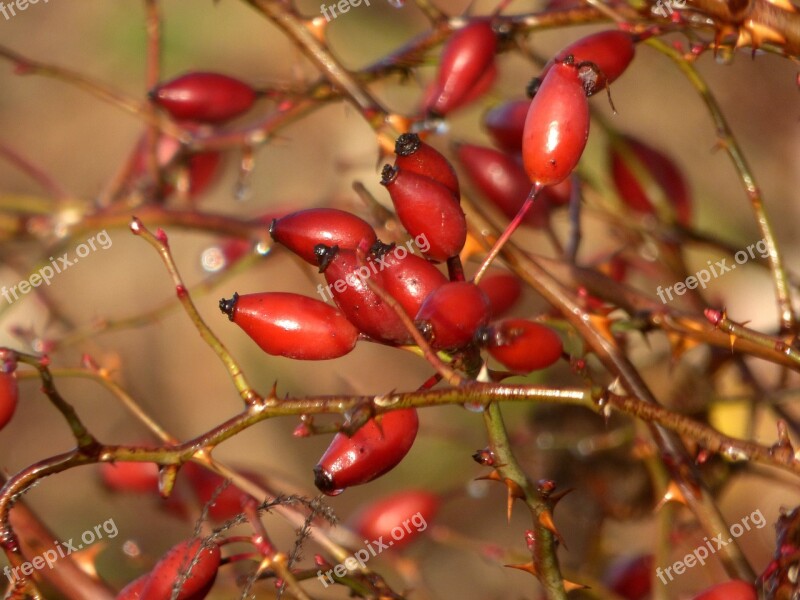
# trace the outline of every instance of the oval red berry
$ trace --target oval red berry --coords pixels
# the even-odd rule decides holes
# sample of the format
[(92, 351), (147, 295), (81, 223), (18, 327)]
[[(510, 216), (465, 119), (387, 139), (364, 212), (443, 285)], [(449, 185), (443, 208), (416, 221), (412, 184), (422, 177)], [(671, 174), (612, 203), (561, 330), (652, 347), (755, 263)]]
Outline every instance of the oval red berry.
[(429, 340), (432, 347), (436, 349), (456, 349), (464, 346), (471, 342), (476, 331), (488, 322), (490, 311), (489, 300), (477, 285), (470, 282), (449, 282), (437, 289), (426, 298), (416, 317), (417, 324)]
[(151, 100), (163, 108), (175, 119), (194, 121), (205, 123), (219, 123), (235, 118), (250, 109), (256, 99), (255, 91), (247, 84), (237, 79), (223, 74), (210, 72), (191, 72), (161, 84), (150, 92)]
[(353, 529), (364, 539), (371, 540), (385, 539), (393, 541), (393, 548), (403, 547), (418, 537), (420, 533), (426, 530), (437, 514), (441, 504), (441, 499), (439, 495), (423, 490), (412, 490), (398, 492), (368, 505), (359, 510), (351, 520)]
[(491, 356), (512, 372), (523, 374), (535, 370), (546, 368), (552, 365), (562, 357), (563, 347), (560, 337), (552, 330), (544, 325), (523, 319), (509, 319), (492, 325), (489, 329), (488, 351)]

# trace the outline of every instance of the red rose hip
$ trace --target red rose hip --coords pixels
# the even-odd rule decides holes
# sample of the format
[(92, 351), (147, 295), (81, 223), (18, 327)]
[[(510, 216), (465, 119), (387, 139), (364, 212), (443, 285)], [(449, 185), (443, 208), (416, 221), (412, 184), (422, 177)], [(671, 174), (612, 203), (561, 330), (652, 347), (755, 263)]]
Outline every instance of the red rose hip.
[(561, 358), (563, 347), (560, 337), (550, 328), (534, 322), (523, 319), (509, 319), (491, 325), (486, 333), (488, 351), (491, 356), (511, 371), (522, 374), (551, 366)]
[(256, 99), (256, 93), (248, 84), (227, 75), (210, 72), (191, 72), (161, 84), (150, 92), (151, 100), (164, 109), (175, 119), (194, 121), (205, 123), (219, 123), (235, 118), (250, 109)]
[(433, 264), (418, 256), (409, 253), (404, 246), (377, 246), (371, 257), (371, 261), (377, 265), (376, 281), (385, 291), (397, 301), (408, 315), (413, 318), (416, 314), (427, 296), (436, 289), (445, 284), (448, 280)]
[(393, 548), (402, 547), (413, 541), (428, 525), (435, 517), (441, 505), (441, 498), (436, 494), (423, 490), (410, 489), (396, 493), (363, 507), (351, 520), (352, 526), (363, 539), (370, 540), (384, 539), (393, 541)]
[(427, 297), (416, 316), (416, 323), (434, 349), (456, 349), (464, 346), (471, 342), (476, 331), (488, 322), (490, 311), (489, 300), (477, 285), (470, 282), (448, 282), (436, 290)]
[(505, 152), (518, 153), (522, 150), (522, 139), (525, 122), (531, 100), (515, 100), (503, 103), (489, 110), (483, 117), (483, 124), (493, 143)]
[[(17, 379), (13, 372), (8, 372), (0, 370), (0, 429), (6, 426), (12, 418), (16, 410), (19, 395)], [(0, 369), (2, 369), (2, 365), (0, 365)]]
[(757, 595), (754, 586), (749, 583), (739, 580), (734, 580), (713, 586), (695, 596), (692, 600), (757, 600)]
[(140, 600), (167, 600), (171, 598), (174, 585), (183, 574), (187, 572), (190, 564), (194, 562), (177, 596), (178, 600), (200, 600), (206, 596), (212, 587), (220, 565), (221, 555), (219, 547), (213, 543), (208, 547), (203, 547), (203, 541), (197, 537), (176, 544), (162, 557), (151, 571), (141, 591)]
[(420, 139), (416, 133), (406, 133), (399, 136), (395, 144), (395, 153), (397, 157), (395, 161), (395, 167), (431, 178), (448, 188), (460, 200), (460, 191), (458, 179), (454, 168), (444, 156), (434, 148)]
[(322, 302), (298, 294), (282, 292), (268, 292), (239, 296), (236, 292), (230, 300), (221, 299), (219, 309), (238, 325), (268, 354), (302, 360), (324, 360), (340, 357), (350, 352), (356, 344), (358, 332), (345, 316), (333, 307)]
[(337, 434), (314, 469), (316, 488), (328, 495), (336, 495), (348, 487), (369, 482), (394, 468), (405, 456), (413, 445), (418, 429), (418, 419), (416, 409), (411, 408), (393, 411), (369, 420), (350, 437), (343, 433)]

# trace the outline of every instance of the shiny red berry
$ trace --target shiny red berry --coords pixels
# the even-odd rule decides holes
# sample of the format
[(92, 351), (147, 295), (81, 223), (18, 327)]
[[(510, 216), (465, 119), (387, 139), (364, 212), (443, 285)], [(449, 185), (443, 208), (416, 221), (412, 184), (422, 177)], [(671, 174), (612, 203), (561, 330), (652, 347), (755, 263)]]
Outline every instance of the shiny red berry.
[(256, 99), (256, 92), (247, 84), (230, 76), (209, 72), (191, 72), (161, 84), (150, 92), (150, 96), (154, 103), (166, 110), (174, 119), (210, 123), (220, 123), (237, 117), (249, 110)]
[[(180, 576), (188, 571), (188, 574), (177, 596), (178, 600), (200, 600), (208, 594), (215, 580), (220, 565), (221, 555), (218, 545), (213, 543), (208, 547), (203, 547), (203, 541), (197, 538), (180, 542), (171, 548), (157, 563), (151, 571), (141, 591), (140, 600), (167, 600), (172, 598), (173, 588)], [(188, 568), (191, 563), (194, 563), (190, 571)]]
[(522, 285), (518, 277), (507, 271), (495, 270), (491, 270), (479, 281), (478, 286), (485, 294), (489, 302), (490, 310), (490, 318), (494, 319), (504, 314), (515, 306), (522, 294)]
[(637, 555), (632, 557), (626, 557), (613, 563), (603, 577), (605, 583), (608, 588), (626, 600), (644, 600), (651, 595), (652, 574), (654, 567), (654, 555)]
[(464, 346), (471, 342), (476, 331), (488, 322), (490, 311), (489, 300), (477, 285), (470, 282), (449, 282), (428, 295), (416, 316), (416, 322), (434, 349), (456, 349)]
[(411, 318), (415, 316), (427, 296), (437, 288), (448, 282), (447, 278), (432, 264), (426, 260), (409, 252), (407, 245), (378, 246), (370, 257), (371, 262), (377, 266), (376, 281), (390, 296), (396, 300)]
[(634, 56), (635, 50), (632, 34), (618, 30), (609, 30), (586, 36), (567, 46), (545, 65), (539, 77), (542, 81), (554, 64), (564, 61), (569, 56), (574, 57), (575, 64), (586, 62), (594, 63), (598, 68), (597, 72), (583, 71), (586, 93), (590, 96), (602, 90), (624, 73)]
[(386, 165), (383, 170), (381, 184), (387, 188), (400, 221), (412, 237), (423, 236), (429, 248), (425, 254), (434, 261), (444, 261), (458, 254), (464, 246), (467, 234), (466, 219), (457, 197), (447, 187), (428, 177)]
[(399, 136), (395, 144), (395, 153), (397, 157), (395, 161), (395, 167), (431, 178), (448, 188), (454, 194), (456, 198), (460, 199), (460, 191), (458, 179), (454, 168), (444, 156), (434, 148), (420, 139), (416, 133), (406, 133)]
[[(456, 155), (468, 178), (481, 193), (487, 199), (509, 219), (514, 218), (530, 193), (531, 183), (523, 167), (512, 156), (491, 148), (465, 143), (456, 145)], [(525, 215), (523, 222), (534, 227), (544, 227), (549, 221), (552, 205), (546, 194), (542, 191)]]
[[(197, 498), (198, 502), (204, 507), (208, 505), (207, 515), (216, 522), (224, 522), (233, 518), (242, 512), (245, 504), (254, 498), (231, 483), (226, 483), (224, 478), (194, 463), (189, 462), (181, 469), (186, 473), (192, 490)], [(260, 478), (258, 474), (246, 471), (240, 471), (243, 476), (252, 481), (258, 482)]]
[(485, 20), (479, 20), (471, 23), (453, 34), (444, 47), (436, 79), (431, 93), (424, 103), (425, 112), (445, 116), (471, 99), (471, 93), (480, 82), (481, 87), (486, 87), (485, 74), (493, 67), (497, 48), (497, 39), (489, 22)]
[(373, 245), (377, 238), (372, 226), (362, 219), (348, 212), (331, 208), (313, 208), (292, 213), (275, 220), (270, 227), (270, 232), (274, 240), (283, 245), (309, 263), (316, 266), (318, 264), (315, 248), (319, 243), (329, 246), (338, 246), (342, 249), (356, 249), (363, 240), (367, 247)]
[(239, 296), (236, 292), (230, 300), (222, 299), (219, 308), (268, 354), (302, 360), (323, 360), (337, 358), (350, 352), (356, 344), (358, 332), (345, 316), (333, 307), (322, 302), (298, 294), (283, 292), (266, 292)]
[(351, 519), (351, 527), (365, 540), (376, 540), (380, 539), (393, 540), (393, 548), (399, 548), (405, 546), (414, 540), (421, 532), (425, 531), (438, 512), (441, 504), (441, 499), (439, 495), (423, 490), (410, 489), (396, 493), (369, 504), (358, 511)]
[(499, 105), (486, 112), (483, 118), (483, 124), (493, 143), (505, 152), (518, 153), (522, 151), (522, 139), (525, 122), (531, 100), (512, 100)]
[[(12, 418), (17, 408), (19, 395), (17, 379), (13, 372), (0, 370), (0, 429), (6, 426)], [(3, 365), (0, 365), (1, 370)]]
[(328, 495), (336, 495), (348, 487), (365, 483), (371, 481), (392, 469), (403, 459), (413, 445), (418, 429), (418, 419), (416, 409), (411, 408), (393, 411), (369, 420), (350, 437), (343, 433), (337, 434), (314, 469), (316, 488)]
[(676, 221), (685, 226), (690, 225), (692, 210), (691, 198), (688, 186), (680, 170), (668, 156), (636, 139), (626, 137), (622, 139), (634, 157), (639, 161), (662, 191), (663, 198), (668, 202), (667, 206), (657, 208), (656, 201), (649, 196), (643, 184), (620, 153), (612, 146), (610, 150), (611, 171), (614, 184), (624, 203), (635, 211), (643, 214), (664, 215), (670, 221)]
[(538, 323), (523, 319), (508, 319), (491, 325), (483, 335), (487, 343), (488, 351), (491, 356), (512, 372), (523, 374), (536, 370), (546, 368), (557, 362), (562, 357), (563, 347), (560, 337), (551, 329)]
[(713, 586), (695, 596), (692, 600), (757, 600), (757, 595), (754, 586), (749, 583), (739, 580), (734, 580)]
[(154, 493), (158, 491), (158, 485), (159, 477), (158, 468), (154, 463), (146, 462), (119, 462), (113, 463), (105, 462), (100, 465), (100, 473), (102, 480), (106, 487), (115, 492)]
[(557, 62), (547, 74), (531, 104), (526, 120), (523, 138), (523, 162), (530, 181), (541, 186), (557, 184), (567, 178), (578, 163), (588, 138), (589, 128), (589, 112), (588, 101), (576, 65)]

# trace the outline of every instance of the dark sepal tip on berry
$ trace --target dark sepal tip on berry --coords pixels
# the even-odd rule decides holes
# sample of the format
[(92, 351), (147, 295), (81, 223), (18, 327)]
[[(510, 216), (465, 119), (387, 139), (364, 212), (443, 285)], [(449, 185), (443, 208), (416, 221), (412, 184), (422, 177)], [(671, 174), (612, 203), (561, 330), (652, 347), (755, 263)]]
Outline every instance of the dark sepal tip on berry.
[(226, 314), (231, 322), (234, 320), (234, 312), (239, 296), (235, 291), (231, 299), (227, 299), (223, 298), (219, 301), (219, 307), (222, 313)]
[(274, 232), (277, 221), (277, 219), (272, 219), (271, 223), (270, 223), (268, 231), (269, 231), (271, 237), (274, 239)]
[(380, 258), (395, 248), (396, 244), (394, 242), (387, 244), (381, 241), (382, 240), (378, 240), (369, 248), (369, 254), (374, 257)]
[(414, 154), (419, 148), (421, 144), (421, 140), (417, 134), (413, 133), (405, 133), (400, 135), (396, 141), (395, 148), (395, 153), (399, 156), (408, 156)]
[(485, 326), (477, 329), (474, 335), (473, 339), (477, 346), (488, 346), (493, 336), (491, 327)]
[(324, 273), (327, 268), (339, 252), (339, 246), (337, 245), (330, 247), (320, 243), (314, 247), (314, 252), (316, 256), (319, 267), (319, 273)]
[(526, 94), (528, 98), (533, 98), (536, 94), (541, 86), (542, 80), (540, 77), (533, 77), (529, 83), (526, 87)]
[(381, 172), (381, 185), (387, 186), (395, 180), (398, 174), (399, 170), (398, 168), (388, 164), (385, 164)]
[(329, 493), (335, 491), (336, 489), (335, 483), (332, 474), (328, 472), (325, 468), (320, 465), (318, 465), (313, 468), (315, 486), (324, 493)]

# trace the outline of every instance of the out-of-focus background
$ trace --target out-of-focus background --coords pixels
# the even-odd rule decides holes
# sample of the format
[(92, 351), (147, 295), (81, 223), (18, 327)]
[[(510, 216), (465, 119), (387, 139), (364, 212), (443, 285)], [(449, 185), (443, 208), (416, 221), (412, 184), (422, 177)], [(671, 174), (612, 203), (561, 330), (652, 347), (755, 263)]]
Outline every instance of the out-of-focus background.
[[(484, 552), (471, 552), (467, 541), (454, 548), (427, 540), (412, 550), (432, 598), (536, 598), (530, 577), (491, 560), (494, 546), (523, 552), (527, 518), (521, 504), (508, 525), (503, 490), (471, 481), (485, 472), (469, 456), (486, 443), (480, 416), (457, 407), (423, 409), (421, 433), (407, 460), (386, 476), (328, 501), (344, 518), (366, 500), (409, 485), (450, 493), (439, 523), (485, 544)], [(671, 154), (691, 182), (695, 204), (694, 225), (742, 248), (760, 239), (746, 197), (727, 156), (716, 147), (715, 132), (701, 99), (669, 60), (642, 46), (629, 70), (612, 88), (617, 114), (612, 116), (602, 93), (591, 105), (617, 127)], [(200, 209), (254, 217), (270, 210), (336, 204), (364, 214), (351, 183), (359, 179), (384, 203), (373, 133), (353, 108), (337, 102), (284, 129), (258, 152), (247, 199), (234, 199), (239, 155), (228, 152), (224, 174), (200, 201)], [(0, 142), (39, 164), (81, 202), (92, 202), (131, 150), (144, 129), (136, 118), (73, 87), (45, 77), (15, 75), (9, 61), (0, 61)], [(223, 368), (181, 310), (143, 327), (102, 334), (53, 356), (54, 367), (77, 366), (84, 352), (115, 371), (117, 381), (171, 432), (183, 439), (195, 436), (238, 412), (241, 403)], [(729, 65), (705, 55), (697, 65), (719, 100), (759, 182), (789, 267), (796, 268), (800, 175), (800, 110), (795, 64), (774, 55), (739, 52)], [(377, 393), (416, 388), (431, 372), (422, 360), (395, 350), (363, 343), (348, 357), (329, 362), (305, 363), (267, 356), (218, 312), (217, 301), (234, 293), (283, 290), (315, 296), (316, 274), (279, 251), (195, 301), (199, 311), (243, 365), (250, 380), (265, 393), (276, 380), (279, 394)], [(143, 3), (126, 0), (38, 1), (8, 20), (0, 16), (0, 44), (29, 58), (65, 67), (102, 81), (131, 97), (144, 98), (145, 38)], [(278, 30), (243, 2), (184, 2), (164, 1), (164, 79), (192, 70), (217, 70), (259, 85), (309, 82), (318, 75)], [(121, 532), (102, 546), (97, 569), (115, 586), (121, 586), (173, 543), (189, 535), (191, 526), (157, 509), (157, 498), (112, 495), (101, 486), (95, 466), (72, 470), (44, 481), (24, 497), (60, 539), (68, 539), (112, 517)], [(107, 229), (113, 245), (93, 253), (53, 280), (46, 293), (78, 325), (140, 314), (165, 302), (173, 293), (171, 282), (154, 251), (125, 228)], [(598, 553), (625, 554), (650, 550), (656, 523), (646, 505), (632, 521), (606, 521), (600, 545), (593, 535), (598, 491), (578, 475), (570, 484), (576, 489), (560, 506), (555, 518), (570, 548), (559, 553), (564, 564), (577, 571)], [(315, 495), (311, 470), (330, 437), (292, 438), (296, 420), (278, 419), (258, 425), (217, 448), (216, 457), (286, 481), (287, 486)], [(414, 6), (397, 7), (375, 0), (336, 19), (328, 29), (330, 45), (347, 67), (358, 68), (388, 53), (428, 27)], [(68, 429), (32, 380), (22, 383), (22, 403), (10, 426), (0, 433), (0, 465), (8, 474), (72, 446)], [(731, 523), (759, 508), (771, 525), (744, 535), (743, 548), (759, 570), (772, 554), (774, 520), (780, 506), (797, 502), (791, 487), (753, 472), (726, 489), (720, 502)], [(148, 439), (146, 431), (104, 389), (88, 381), (65, 380), (57, 385), (99, 439), (110, 444)], [(709, 293), (727, 306), (732, 317), (769, 331), (776, 325), (773, 291), (766, 270), (751, 265), (712, 283)], [(490, 96), (450, 118), (448, 138), (487, 143), (478, 118), (487, 107), (504, 98), (520, 98), (535, 69), (514, 54), (499, 57), (500, 77)], [(10, 327), (30, 328), (37, 337), (60, 337), (65, 331), (53, 323), (44, 304), (31, 293), (0, 314), (0, 345), (25, 349)], [(558, 472), (557, 454), (547, 450), (528, 408), (511, 407), (505, 412), (533, 478)], [(200, 256), (220, 240), (208, 235), (167, 230), (182, 275), (190, 285), (208, 276)], [(3, 241), (0, 284), (10, 286), (29, 275), (43, 251), (35, 245)], [(372, 90), (397, 112), (412, 112), (421, 93), (420, 83), (390, 78)], [(574, 27), (532, 34), (528, 45), (544, 58), (592, 29)], [(0, 193), (36, 196), (44, 192), (7, 162), (0, 160)], [(711, 563), (670, 584), (671, 598), (721, 578), (721, 566)], [(663, 345), (656, 340), (652, 351), (643, 346), (637, 358), (658, 392), (665, 379)], [(602, 137), (591, 135), (583, 167), (603, 177), (606, 150)], [(589, 221), (583, 258), (614, 244), (601, 223)], [(699, 268), (720, 257), (706, 247), (687, 248), (687, 262)], [(402, 590), (394, 556), (371, 562)], [(516, 314), (533, 314), (545, 306), (529, 291)], [(581, 414), (551, 418), (559, 440)], [(519, 239), (547, 253), (545, 237), (524, 231)], [(553, 384), (579, 385), (564, 367), (551, 374)], [(539, 2), (511, 2), (506, 13), (540, 10)], [(289, 544), (291, 530), (273, 517), (276, 539)], [(675, 559), (694, 549), (698, 540), (688, 537), (675, 547)], [(143, 557), (134, 560), (121, 551), (126, 539), (137, 543)], [(465, 2), (436, 2), (445, 11), (455, 15), (468, 9)], [(315, 1), (299, 1), (296, 6), (309, 17), (320, 13)], [(264, 99), (241, 123), (275, 108)], [(476, 14), (492, 11), (492, 3), (479, 2), (470, 9)], [(729, 413), (727, 427), (741, 435), (744, 429)], [(555, 228), (563, 233), (567, 215), (558, 213)], [(271, 597), (271, 588), (260, 585), (255, 597)], [(319, 597), (344, 595), (313, 588)], [(212, 597), (233, 597), (229, 586)], [(428, 81), (434, 71), (427, 67), (419, 72)], [(771, 424), (760, 435), (774, 440)], [(307, 560), (318, 549), (307, 546)]]

